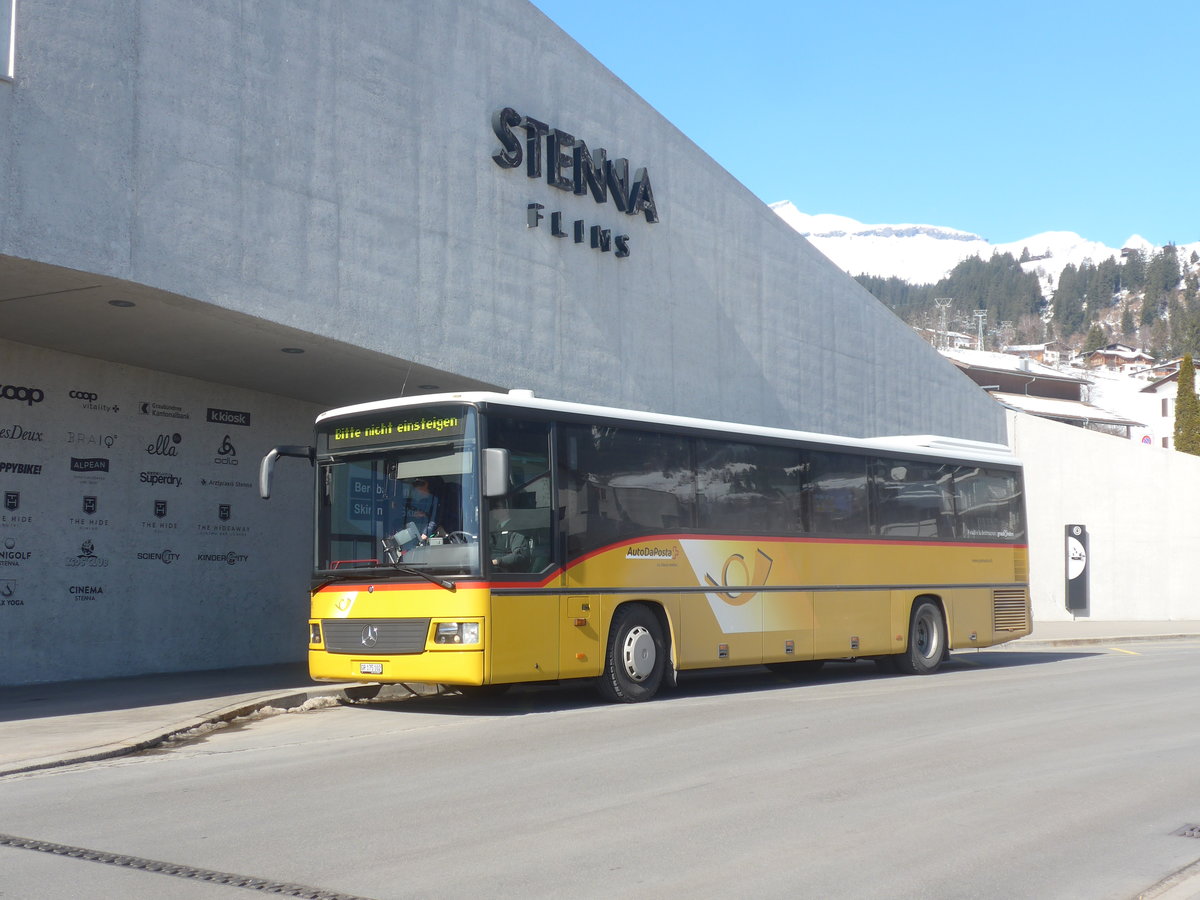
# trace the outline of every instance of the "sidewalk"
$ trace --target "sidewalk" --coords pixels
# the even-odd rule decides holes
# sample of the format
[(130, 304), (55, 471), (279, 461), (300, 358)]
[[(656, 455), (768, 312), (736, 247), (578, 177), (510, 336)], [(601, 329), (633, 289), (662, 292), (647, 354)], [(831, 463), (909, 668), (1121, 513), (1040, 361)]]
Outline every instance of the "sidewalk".
[[(0, 687), (0, 777), (119, 756), (151, 747), (172, 736), (206, 724), (228, 721), (268, 707), (291, 709), (319, 697), (343, 699), (374, 695), (377, 685), (322, 685), (309, 680), (305, 663), (9, 687)], [(1100, 644), (1132, 641), (1200, 638), (1200, 621), (1140, 622), (1075, 621), (1035, 623), (1034, 634), (1008, 646), (1016, 648)]]

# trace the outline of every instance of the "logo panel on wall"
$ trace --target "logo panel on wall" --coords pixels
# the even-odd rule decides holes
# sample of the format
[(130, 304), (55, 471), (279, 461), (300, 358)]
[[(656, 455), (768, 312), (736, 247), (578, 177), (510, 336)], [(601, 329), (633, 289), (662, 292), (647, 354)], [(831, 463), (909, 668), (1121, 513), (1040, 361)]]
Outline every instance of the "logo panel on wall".
[(24, 525), (33, 523), (33, 517), (28, 514), (19, 512), (21, 505), (21, 491), (7, 490), (4, 493), (4, 512), (0, 514), (0, 525)]
[(31, 407), (42, 402), (45, 398), (44, 391), (36, 387), (20, 386), (5, 384), (0, 384), (0, 400), (8, 400), (23, 404)]
[(100, 396), (95, 391), (84, 389), (72, 389), (68, 393), (69, 398), (78, 402), (81, 408), (93, 411), (117, 413), (120, 409), (118, 405), (101, 402)]
[(96, 553), (94, 542), (90, 539), (86, 539), (79, 545), (79, 552), (73, 557), (68, 557), (65, 562), (67, 568), (107, 568), (111, 561), (106, 557), (101, 556)]
[(182, 477), (169, 472), (153, 471), (144, 471), (139, 473), (139, 481), (144, 484), (159, 486), (181, 487), (183, 483)]
[(11, 537), (6, 537), (0, 543), (0, 567), (18, 567), (32, 558), (32, 551), (22, 549), (16, 539)]
[(182, 434), (176, 433), (159, 434), (151, 443), (146, 445), (145, 452), (149, 455), (172, 457), (177, 457), (179, 453), (179, 446), (182, 441)]
[(168, 511), (168, 499), (154, 499), (152, 508), (154, 520), (144, 520), (140, 523), (142, 528), (152, 530), (173, 530), (177, 529), (177, 523), (173, 521), (167, 521)]
[(111, 462), (109, 458), (99, 457), (72, 457), (70, 459), (70, 470), (79, 482), (87, 484), (95, 484), (102, 480), (102, 476), (110, 472)]
[(98, 496), (85, 495), (82, 499), (82, 508), (83, 516), (72, 516), (69, 521), (71, 525), (87, 529), (94, 529), (102, 527), (107, 527), (110, 523), (108, 519), (97, 517), (98, 507)]
[(197, 532), (202, 535), (216, 535), (237, 537), (247, 535), (252, 531), (249, 525), (230, 524), (233, 517), (233, 508), (231, 503), (221, 503), (216, 506), (216, 515), (217, 523), (197, 523)]
[(218, 454), (213, 458), (213, 462), (220, 465), (226, 465), (237, 466), (239, 463), (236, 450), (230, 439), (230, 435), (226, 434), (216, 452)]
[(104, 593), (104, 589), (102, 585), (84, 584), (74, 584), (69, 587), (69, 595), (71, 600), (80, 602), (87, 601), (93, 601), (101, 599)]
[(16, 579), (0, 579), (0, 606), (11, 607), (24, 605), (24, 601), (18, 596)]
[(250, 412), (212, 408), (207, 408), (206, 415), (206, 422), (225, 425), (232, 425), (249, 427), (251, 423), (251, 416)]
[(138, 552), (135, 557), (141, 561), (155, 561), (160, 562), (166, 565), (170, 565), (181, 558), (180, 554), (170, 549), (164, 549), (159, 551)]
[(186, 420), (190, 419), (190, 414), (181, 407), (176, 405), (156, 403), (156, 402), (143, 401), (139, 405), (139, 410), (140, 414), (155, 417), (160, 417)]
[(28, 429), (15, 422), (9, 425), (0, 426), (0, 440), (22, 441), (33, 442), (42, 442), (44, 439), (44, 432)]
[(233, 551), (229, 551), (225, 553), (203, 553), (197, 554), (196, 561), (223, 563), (230, 566), (242, 564), (248, 561), (248, 554), (240, 554)]
[(119, 435), (111, 433), (99, 433), (77, 432), (67, 432), (67, 444), (74, 449), (78, 448), (84, 452), (113, 448), (118, 439)]

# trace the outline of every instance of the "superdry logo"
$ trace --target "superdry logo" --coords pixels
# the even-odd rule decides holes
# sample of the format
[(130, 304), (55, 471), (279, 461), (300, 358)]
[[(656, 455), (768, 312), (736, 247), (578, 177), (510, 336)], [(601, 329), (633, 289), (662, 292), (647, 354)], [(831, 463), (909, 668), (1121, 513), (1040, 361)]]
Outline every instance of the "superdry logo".
[(110, 460), (106, 458), (78, 458), (72, 457), (70, 461), (70, 471), (83, 473), (106, 472), (110, 472)]
[(15, 423), (10, 426), (4, 427), (0, 427), (0, 439), (4, 439), (20, 441), (40, 442), (43, 441), (44, 432), (25, 429), (20, 425)]
[(168, 565), (180, 559), (180, 554), (169, 549), (165, 549), (157, 552), (141, 552), (137, 553), (137, 560), (154, 561), (158, 561)]
[(251, 426), (251, 414), (248, 412), (211, 408), (207, 408), (207, 422), (212, 423), (228, 425)]
[(146, 471), (139, 473), (140, 483), (159, 485), (165, 485), (178, 487), (182, 486), (182, 478), (171, 473), (161, 472)]

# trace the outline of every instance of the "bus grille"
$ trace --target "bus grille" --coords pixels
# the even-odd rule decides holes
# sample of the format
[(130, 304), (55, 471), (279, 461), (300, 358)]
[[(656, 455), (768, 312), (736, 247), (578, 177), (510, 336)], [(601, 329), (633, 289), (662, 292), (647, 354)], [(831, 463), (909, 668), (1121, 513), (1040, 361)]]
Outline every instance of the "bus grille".
[(1027, 595), (1025, 589), (1003, 589), (993, 591), (993, 627), (995, 631), (1029, 631)]
[(430, 618), (366, 619), (326, 619), (321, 621), (327, 652), (379, 655), (412, 654), (424, 652), (430, 622)]

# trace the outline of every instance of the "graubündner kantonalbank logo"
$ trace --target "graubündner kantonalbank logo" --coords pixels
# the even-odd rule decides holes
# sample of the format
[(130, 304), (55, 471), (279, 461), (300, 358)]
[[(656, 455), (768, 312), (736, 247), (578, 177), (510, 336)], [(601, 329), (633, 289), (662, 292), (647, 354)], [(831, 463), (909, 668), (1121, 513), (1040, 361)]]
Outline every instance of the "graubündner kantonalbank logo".
[[(631, 178), (628, 158), (608, 159), (605, 148), (590, 149), (584, 140), (506, 106), (492, 113), (492, 130), (503, 146), (491, 155), (494, 162), (503, 169), (515, 169), (525, 162), (526, 174), (531, 179), (545, 177), (547, 184), (560, 190), (582, 196), (590, 193), (597, 204), (608, 204), (610, 197), (614, 208), (630, 217), (641, 213), (649, 224), (659, 222), (659, 217), (648, 170), (643, 167), (635, 169)], [(572, 238), (575, 244), (584, 244), (600, 252), (612, 252), (617, 259), (630, 256), (631, 236), (579, 218), (565, 224), (562, 211), (551, 211), (549, 215), (550, 235), (560, 238)], [(526, 222), (528, 228), (538, 228), (546, 217), (543, 203), (527, 203)], [(526, 135), (523, 142), (513, 129), (522, 129)]]

